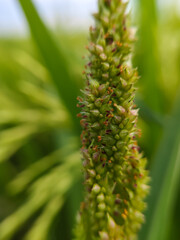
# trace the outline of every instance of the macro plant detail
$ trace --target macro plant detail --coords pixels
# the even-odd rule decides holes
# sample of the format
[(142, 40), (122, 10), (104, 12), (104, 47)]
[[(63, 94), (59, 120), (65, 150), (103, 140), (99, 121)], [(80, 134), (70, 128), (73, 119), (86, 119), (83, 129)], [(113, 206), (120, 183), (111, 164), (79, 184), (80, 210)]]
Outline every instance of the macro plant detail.
[(78, 106), (82, 111), (77, 115), (82, 118), (80, 122), (83, 129), (81, 136), (82, 144), (81, 150), (82, 154), (85, 179), (86, 194), (85, 199), (81, 206), (76, 232), (77, 239), (90, 239), (94, 240), (98, 239), (107, 240), (114, 239), (118, 240), (123, 239), (136, 239), (137, 232), (144, 220), (142, 211), (145, 207), (144, 198), (148, 191), (148, 177), (145, 169), (146, 161), (142, 154), (137, 143), (137, 138), (141, 133), (137, 126), (138, 110), (134, 102), (135, 93), (136, 89), (134, 85), (138, 79), (138, 71), (131, 66), (132, 43), (134, 42), (134, 30), (127, 25), (127, 7), (128, 3), (118, 0), (99, 0), (98, 5), (99, 9), (97, 14), (94, 14), (95, 22), (95, 27), (90, 27), (90, 42), (87, 48), (89, 52), (88, 61), (84, 72), (86, 84), (83, 93), (84, 97), (78, 97)]
[[(82, 47), (87, 45), (87, 34), (84, 27), (90, 25), (87, 11), (92, 12), (98, 0), (85, 1), (81, 0), (57, 1), (17, 0), (15, 1), (0, 1), (0, 129), (0, 240), (72, 240), (173, 240), (179, 240), (180, 232), (179, 184), (180, 178), (180, 80), (179, 62), (180, 56), (180, 18), (178, 1), (129, 1), (133, 9), (130, 22), (128, 16), (129, 6), (122, 1), (99, 1), (99, 10), (95, 17), (96, 25), (90, 28), (90, 39), (87, 48)], [(79, 145), (81, 127), (77, 112), (81, 118), (83, 147), (80, 156)], [(130, 24), (138, 26), (138, 40), (135, 44), (134, 29), (129, 28)], [(88, 51), (86, 65), (82, 76), (84, 57)], [(27, 26), (20, 35), (19, 26)], [(144, 197), (150, 187), (150, 192), (145, 201)], [(47, 15), (55, 17), (52, 29), (52, 18)], [(139, 76), (133, 66), (138, 67)], [(146, 160), (143, 156), (147, 157), (148, 163), (146, 168)], [(80, 94), (84, 84), (84, 92)], [(18, 27), (15, 23), (19, 19)], [(77, 95), (79, 100), (77, 109)], [(76, 221), (76, 228), (72, 232)]]

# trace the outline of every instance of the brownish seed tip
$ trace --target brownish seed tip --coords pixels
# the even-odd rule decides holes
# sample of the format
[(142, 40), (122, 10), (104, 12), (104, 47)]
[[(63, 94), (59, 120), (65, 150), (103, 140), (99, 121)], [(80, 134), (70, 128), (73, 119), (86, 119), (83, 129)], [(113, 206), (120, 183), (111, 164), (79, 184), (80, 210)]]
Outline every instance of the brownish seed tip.
[(134, 176), (134, 180), (137, 180), (137, 176), (135, 174)]
[(98, 141), (100, 142), (102, 140), (101, 136), (98, 136)]
[(116, 45), (120, 47), (122, 46), (122, 43), (119, 41), (118, 42), (117, 40)]
[(120, 70), (121, 74), (123, 71), (123, 67), (121, 65)]
[(121, 215), (126, 221), (127, 217), (123, 212)]
[(128, 215), (128, 213), (127, 209), (124, 209), (124, 214), (127, 215)]
[(110, 33), (106, 33), (104, 36), (104, 39), (108, 38), (109, 34)]

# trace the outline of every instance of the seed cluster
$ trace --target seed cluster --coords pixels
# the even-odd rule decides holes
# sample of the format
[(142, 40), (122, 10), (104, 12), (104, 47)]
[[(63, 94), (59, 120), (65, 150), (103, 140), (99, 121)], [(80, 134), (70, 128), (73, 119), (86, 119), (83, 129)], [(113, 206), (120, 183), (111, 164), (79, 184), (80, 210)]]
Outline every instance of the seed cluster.
[(82, 110), (78, 115), (81, 119), (80, 123), (83, 128), (81, 136), (82, 144), (83, 167), (85, 175), (85, 184), (87, 192), (85, 201), (82, 203), (81, 208), (80, 224), (83, 225), (81, 239), (98, 240), (98, 239), (107, 240), (135, 239), (136, 234), (143, 220), (143, 216), (142, 211), (145, 205), (143, 201), (148, 189), (146, 185), (148, 178), (145, 169), (146, 161), (139, 152), (139, 147), (137, 143), (137, 137), (141, 134), (136, 125), (138, 114), (134, 101), (135, 88), (134, 85), (138, 78), (137, 70), (132, 68), (130, 61), (131, 45), (134, 40), (132, 29), (126, 27), (126, 10), (127, 4), (119, 0), (99, 0), (99, 12), (94, 15), (96, 22), (96, 27), (90, 27), (90, 43), (87, 47), (89, 53), (87, 66), (86, 64), (84, 74), (86, 81), (86, 85), (83, 93), (84, 97), (78, 97), (78, 106)]

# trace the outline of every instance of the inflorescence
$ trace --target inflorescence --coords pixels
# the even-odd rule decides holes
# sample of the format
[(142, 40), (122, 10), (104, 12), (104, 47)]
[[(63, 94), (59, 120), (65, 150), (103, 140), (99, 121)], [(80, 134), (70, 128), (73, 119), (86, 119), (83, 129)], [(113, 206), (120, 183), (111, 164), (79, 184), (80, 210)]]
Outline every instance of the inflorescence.
[(119, 0), (99, 0), (99, 11), (94, 16), (96, 23), (95, 27), (90, 27), (90, 42), (87, 48), (89, 52), (88, 62), (85, 68), (84, 74), (86, 81), (86, 85), (83, 91), (83, 97), (78, 97), (78, 106), (81, 110), (78, 115), (81, 119), (80, 123), (83, 129), (81, 136), (82, 144), (83, 169), (85, 176), (86, 196), (84, 201), (81, 205), (79, 220), (76, 230), (77, 239), (86, 240), (126, 240), (135, 239), (137, 232), (143, 221), (143, 216), (142, 212), (145, 206), (144, 199), (148, 191), (147, 180), (148, 182), (147, 171), (145, 170), (146, 160), (142, 155), (137, 142), (137, 138), (141, 133), (137, 126), (138, 110), (134, 102), (135, 93), (136, 89), (134, 85), (138, 79), (138, 71), (131, 66), (132, 43), (134, 42), (133, 29), (127, 27), (126, 17), (127, 19), (127, 4)]

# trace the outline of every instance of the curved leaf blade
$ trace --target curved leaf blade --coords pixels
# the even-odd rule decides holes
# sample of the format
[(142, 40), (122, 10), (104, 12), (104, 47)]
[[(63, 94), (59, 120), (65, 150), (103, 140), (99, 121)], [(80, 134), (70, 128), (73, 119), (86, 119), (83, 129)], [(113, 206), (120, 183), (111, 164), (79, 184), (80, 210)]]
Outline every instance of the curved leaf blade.
[(55, 42), (53, 38), (41, 19), (36, 10), (31, 0), (18, 0), (23, 10), (29, 25), (33, 38), (40, 53), (51, 75), (53, 81), (56, 87), (58, 92), (66, 107), (70, 113), (75, 124), (76, 128), (79, 128), (79, 122), (76, 117), (78, 111), (75, 105), (76, 98), (79, 93), (79, 89), (75, 82), (72, 78), (70, 74), (70, 70), (67, 66), (66, 58), (60, 49)]

